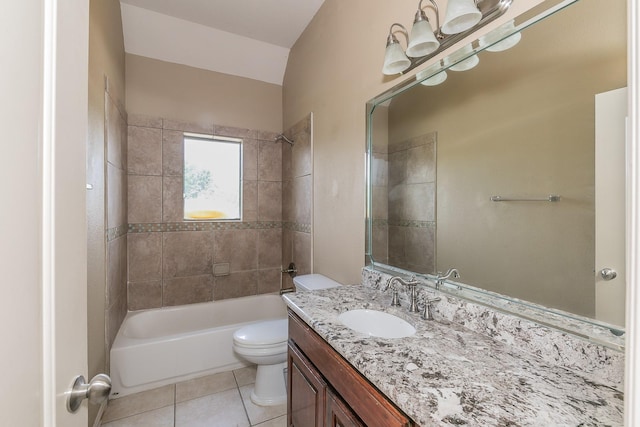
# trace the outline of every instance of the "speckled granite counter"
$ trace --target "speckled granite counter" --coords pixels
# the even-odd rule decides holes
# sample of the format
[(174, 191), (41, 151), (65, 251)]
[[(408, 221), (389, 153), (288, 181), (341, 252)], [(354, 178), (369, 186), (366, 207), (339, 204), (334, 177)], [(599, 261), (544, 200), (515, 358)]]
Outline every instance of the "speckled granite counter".
[[(509, 345), (451, 322), (441, 319), (425, 321), (401, 308), (390, 307), (390, 294), (366, 287), (355, 285), (308, 293), (285, 294), (284, 298), (288, 306), (385, 395), (422, 427), (454, 425), (487, 426), (618, 426), (623, 424), (623, 394), (612, 385), (605, 385), (588, 376), (551, 363), (514, 345)], [(391, 313), (408, 321), (416, 327), (416, 334), (410, 337), (398, 339), (371, 338), (346, 328), (338, 319), (338, 315), (347, 310), (363, 308), (374, 309)]]

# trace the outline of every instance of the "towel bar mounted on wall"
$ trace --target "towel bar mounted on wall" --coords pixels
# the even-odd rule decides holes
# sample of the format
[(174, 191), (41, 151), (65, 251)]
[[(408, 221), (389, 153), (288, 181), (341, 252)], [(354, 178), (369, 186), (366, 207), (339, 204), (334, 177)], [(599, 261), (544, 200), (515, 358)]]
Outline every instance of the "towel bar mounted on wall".
[(546, 197), (538, 198), (527, 198), (505, 197), (497, 195), (489, 197), (492, 202), (558, 202), (562, 196), (550, 194)]

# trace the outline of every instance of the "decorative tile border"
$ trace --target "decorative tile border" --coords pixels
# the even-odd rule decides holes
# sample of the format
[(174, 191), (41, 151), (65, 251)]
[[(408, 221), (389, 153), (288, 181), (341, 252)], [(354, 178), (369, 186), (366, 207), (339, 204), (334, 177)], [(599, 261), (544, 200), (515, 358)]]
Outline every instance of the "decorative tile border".
[(311, 234), (311, 224), (307, 224), (292, 222), (285, 222), (283, 226), (284, 229), (287, 230), (291, 231), (307, 233)]
[(106, 234), (107, 238), (107, 242), (109, 242), (123, 236), (127, 234), (128, 230), (128, 226), (127, 225), (123, 225), (121, 226), (116, 227), (109, 229), (107, 229)]
[(128, 224), (128, 233), (164, 232), (193, 231), (235, 230), (246, 229), (275, 229), (282, 228), (282, 222), (277, 221), (237, 222), (199, 222), (156, 223), (140, 223)]
[(375, 227), (393, 226), (415, 228), (435, 228), (436, 224), (434, 221), (403, 220), (374, 219), (373, 219), (371, 224)]

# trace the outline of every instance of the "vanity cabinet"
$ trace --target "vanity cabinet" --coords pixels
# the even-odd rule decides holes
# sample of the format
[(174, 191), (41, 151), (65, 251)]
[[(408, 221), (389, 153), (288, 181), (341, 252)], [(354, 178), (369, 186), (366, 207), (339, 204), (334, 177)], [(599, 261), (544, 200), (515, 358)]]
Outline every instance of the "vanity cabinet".
[(414, 423), (358, 372), (293, 312), (289, 311), (288, 392), (288, 426), (293, 427), (329, 426), (334, 427), (417, 427)]

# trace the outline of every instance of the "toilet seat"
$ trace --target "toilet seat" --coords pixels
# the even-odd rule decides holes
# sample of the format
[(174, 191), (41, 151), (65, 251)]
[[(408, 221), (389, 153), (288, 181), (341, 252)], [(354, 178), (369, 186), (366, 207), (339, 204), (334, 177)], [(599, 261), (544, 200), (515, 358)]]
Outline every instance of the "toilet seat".
[(264, 321), (248, 325), (241, 328), (236, 331), (233, 336), (234, 344), (239, 347), (267, 349), (280, 347), (288, 341), (288, 326), (287, 319), (277, 319), (273, 320)]

